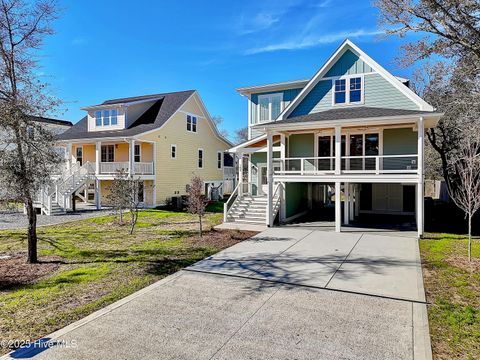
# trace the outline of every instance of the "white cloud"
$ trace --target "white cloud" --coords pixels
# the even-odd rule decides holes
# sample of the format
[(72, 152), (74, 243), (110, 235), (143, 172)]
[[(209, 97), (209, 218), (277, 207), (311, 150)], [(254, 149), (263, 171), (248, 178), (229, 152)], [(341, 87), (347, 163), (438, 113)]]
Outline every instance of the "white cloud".
[(244, 53), (248, 55), (285, 50), (296, 50), (314, 47), (319, 45), (332, 43), (349, 38), (351, 39), (356, 38), (369, 37), (381, 34), (384, 32), (377, 30), (366, 30), (361, 29), (353, 31), (345, 31), (323, 35), (309, 35), (290, 39), (285, 41), (249, 49)]

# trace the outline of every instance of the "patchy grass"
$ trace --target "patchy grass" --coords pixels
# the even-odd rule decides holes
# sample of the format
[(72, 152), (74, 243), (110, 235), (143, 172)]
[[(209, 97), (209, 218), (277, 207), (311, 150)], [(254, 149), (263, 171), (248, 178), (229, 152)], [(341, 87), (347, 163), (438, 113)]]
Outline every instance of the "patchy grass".
[(425, 286), (428, 302), (432, 304), (428, 305), (428, 312), (433, 352), (436, 359), (480, 359), (480, 239), (474, 239), (472, 246), (472, 263), (467, 260), (467, 237), (449, 234), (428, 234), (420, 243)]
[[(211, 230), (212, 226), (221, 222), (221, 214), (208, 213), (205, 218), (207, 232), (201, 240), (197, 236), (198, 224), (194, 215), (178, 212), (155, 210), (145, 210), (140, 213), (137, 227), (133, 235), (129, 235), (129, 226), (117, 224), (111, 216), (98, 217), (67, 224), (38, 228), (40, 264), (32, 265), (24, 263), (26, 244), (26, 232), (19, 230), (0, 231), (0, 279), (7, 279), (0, 283), (0, 340), (34, 340), (67, 325), (180, 269), (255, 234), (251, 232)], [(0, 354), (8, 352), (8, 348), (0, 348)]]

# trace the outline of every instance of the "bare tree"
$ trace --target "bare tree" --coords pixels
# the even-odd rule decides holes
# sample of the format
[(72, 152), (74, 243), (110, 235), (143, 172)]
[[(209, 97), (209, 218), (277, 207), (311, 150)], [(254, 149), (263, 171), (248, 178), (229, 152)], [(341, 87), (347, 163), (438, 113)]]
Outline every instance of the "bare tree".
[(224, 119), (223, 117), (219, 115), (216, 115), (212, 117), (212, 120), (220, 133), (224, 138), (228, 138), (229, 136), (229, 134), (227, 130), (221, 127), (224, 121)]
[(128, 196), (128, 208), (130, 213), (131, 219), (130, 235), (132, 235), (138, 220), (139, 210), (143, 202), (139, 194), (143, 188), (144, 184), (140, 179), (136, 178), (130, 178), (127, 180), (128, 188), (127, 192)]
[(423, 38), (403, 45), (404, 53), (402, 64), (411, 64), (420, 59), (427, 59), (434, 53), (446, 58), (475, 57), (477, 61), (480, 60), (480, 2), (476, 0), (375, 0), (374, 4), (380, 9), (380, 22), (385, 26), (386, 34), (394, 34), (404, 37), (411, 32), (423, 34)]
[(34, 204), (35, 195), (41, 187), (49, 181), (51, 173), (60, 160), (53, 147), (55, 139), (54, 135), (36, 121), (32, 116), (44, 116), (55, 112), (60, 102), (47, 92), (47, 85), (38, 80), (35, 71), (38, 67), (35, 56), (46, 36), (54, 33), (50, 25), (57, 16), (57, 9), (55, 1), (41, 0), (28, 2), (21, 0), (0, 0), (0, 131), (4, 132), (0, 157), (0, 183), (6, 194), (15, 200), (23, 202), (28, 216), (28, 262), (33, 263), (37, 262), (37, 242), (36, 223), (37, 219)]
[(245, 127), (235, 130), (235, 143), (239, 144), (248, 140), (248, 127)]
[(187, 204), (187, 211), (193, 214), (198, 215), (199, 219), (199, 234), (202, 238), (202, 218), (205, 213), (206, 206), (208, 202), (203, 194), (204, 183), (202, 178), (196, 175), (194, 175), (191, 180), (188, 189), (187, 193), (188, 197)]
[[(464, 211), (468, 220), (468, 234), (469, 238), (468, 245), (468, 255), (469, 261), (471, 261), (472, 233), (472, 218), (476, 212), (480, 207), (480, 126), (476, 123), (480, 114), (474, 113), (470, 119), (471, 123), (464, 123), (463, 125), (466, 131), (464, 133), (465, 138), (462, 141), (456, 157), (453, 162), (453, 166), (458, 174), (458, 185), (450, 191), (450, 196), (458, 207)], [(466, 109), (465, 112), (471, 112)]]
[(120, 224), (123, 224), (123, 211), (129, 207), (130, 197), (129, 190), (130, 192), (130, 186), (128, 177), (128, 173), (123, 169), (119, 169), (115, 174), (114, 180), (112, 182), (109, 188), (109, 192), (106, 197), (107, 203), (111, 205), (115, 215), (119, 214), (120, 218)]

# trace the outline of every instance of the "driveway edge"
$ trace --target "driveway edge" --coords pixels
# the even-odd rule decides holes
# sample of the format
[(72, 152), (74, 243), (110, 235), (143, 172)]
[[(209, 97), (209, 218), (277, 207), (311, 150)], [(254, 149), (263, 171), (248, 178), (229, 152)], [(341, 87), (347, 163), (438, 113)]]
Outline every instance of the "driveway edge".
[[(101, 317), (122, 306), (130, 302), (138, 297), (147, 293), (172, 281), (182, 275), (182, 270), (180, 270), (170, 275), (117, 301), (105, 307), (100, 309), (85, 317), (52, 333), (44, 336), (40, 339), (48, 338), (51, 340), (56, 339), (90, 322)], [(0, 357), (0, 360), (10, 360), (20, 358), (25, 358), (30, 357), (29, 354), (39, 350), (34, 346), (31, 346), (21, 349), (14, 350)]]

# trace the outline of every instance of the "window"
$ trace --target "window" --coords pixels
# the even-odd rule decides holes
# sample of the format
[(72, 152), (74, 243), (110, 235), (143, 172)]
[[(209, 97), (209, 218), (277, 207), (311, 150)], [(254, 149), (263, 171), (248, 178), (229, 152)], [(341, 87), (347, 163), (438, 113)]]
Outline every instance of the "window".
[(222, 157), (222, 152), (218, 151), (217, 154), (217, 167), (218, 169), (222, 169), (222, 161), (223, 155)]
[(198, 168), (203, 168), (203, 149), (198, 149)]
[(101, 126), (102, 124), (102, 118), (101, 113), (102, 115), (101, 111), (96, 111), (95, 114), (95, 123), (97, 127)]
[(117, 111), (116, 109), (112, 109), (110, 112), (111, 121), (111, 125), (117, 125)]
[(172, 159), (176, 159), (177, 153), (177, 149), (176, 145), (173, 145), (172, 143), (171, 148), (171, 157)]
[(118, 110), (116, 109), (110, 109), (112, 110), (95, 111), (95, 126), (98, 127), (104, 126), (117, 125), (118, 123)]
[(336, 79), (334, 82), (334, 93), (333, 104), (346, 104), (359, 103), (363, 101), (362, 90), (362, 77), (353, 77), (351, 78)]
[(346, 101), (346, 79), (339, 79), (335, 80), (335, 92), (334, 97), (335, 95), (335, 104), (339, 104), (347, 102)]
[(110, 114), (109, 110), (104, 110), (103, 113), (103, 126), (107, 126), (110, 125)]
[(259, 122), (265, 122), (274, 120), (280, 115), (282, 108), (282, 104), (283, 96), (281, 93), (276, 93), (278, 94), (260, 95), (258, 97), (258, 112), (257, 117), (258, 115)]
[(101, 148), (101, 162), (114, 162), (114, 145), (102, 145)]
[(360, 77), (356, 78), (351, 78), (350, 81), (350, 92), (349, 90), (350, 98), (350, 103), (356, 102), (360, 102), (361, 100), (361, 80), (363, 80)]
[(140, 145), (134, 145), (134, 162), (138, 162), (137, 163), (141, 162), (141, 149)]
[(187, 131), (193, 132), (197, 132), (197, 117), (191, 115), (187, 115)]

